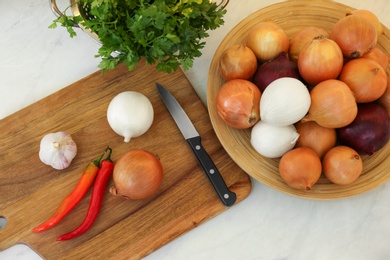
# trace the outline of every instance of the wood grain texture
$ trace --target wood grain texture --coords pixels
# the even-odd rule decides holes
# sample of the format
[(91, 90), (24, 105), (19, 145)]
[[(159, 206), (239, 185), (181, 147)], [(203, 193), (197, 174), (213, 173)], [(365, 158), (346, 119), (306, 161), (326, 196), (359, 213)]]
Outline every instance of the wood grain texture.
[[(155, 87), (156, 81), (164, 85), (176, 97), (193, 121), (202, 138), (204, 147), (215, 162), (227, 184), (237, 195), (237, 204), (247, 197), (251, 190), (251, 182), (249, 176), (234, 163), (223, 149), (214, 132), (206, 109), (181, 70), (171, 74), (158, 73), (154, 67), (140, 63), (135, 71), (129, 72), (123, 65), (102, 75), (97, 72), (63, 89), (0, 121), (0, 215), (7, 219), (7, 226), (0, 230), (0, 251), (18, 243), (26, 243), (46, 259), (139, 259), (174, 239), (227, 209), (220, 201), (160, 98)], [(89, 231), (81, 236), (69, 241), (57, 242), (56, 238), (78, 226), (84, 218), (90, 198), (91, 191), (59, 225), (43, 233), (32, 233), (31, 230), (50, 216), (63, 198), (73, 189), (86, 165), (100, 154), (109, 144), (113, 149), (113, 161), (117, 160), (128, 149), (146, 149), (158, 155), (163, 165), (164, 171), (163, 183), (157, 193), (146, 199), (137, 201), (127, 200), (111, 195), (107, 190), (100, 213), (95, 223)], [(106, 110), (111, 99), (117, 94), (127, 90), (134, 90), (145, 94), (152, 102), (155, 113), (153, 124), (147, 133), (126, 143), (110, 129), (106, 119)], [(78, 154), (68, 169), (58, 171), (40, 162), (38, 155), (40, 139), (46, 134), (58, 131), (65, 131), (71, 134), (78, 146)], [(110, 179), (109, 186), (113, 185)]]
[[(364, 163), (363, 172), (357, 181), (350, 185), (341, 186), (330, 183), (323, 175), (310, 191), (295, 190), (288, 186), (280, 176), (278, 168), (279, 160), (266, 158), (257, 153), (250, 143), (250, 129), (239, 130), (228, 127), (220, 118), (216, 109), (216, 96), (224, 81), (220, 75), (219, 61), (223, 51), (231, 45), (244, 43), (248, 33), (259, 21), (271, 20), (282, 27), (290, 37), (297, 31), (306, 26), (315, 26), (330, 31), (334, 24), (348, 12), (355, 9), (346, 5), (327, 0), (314, 1), (306, 0), (292, 0), (268, 6), (259, 10), (244, 19), (227, 34), (216, 51), (210, 66), (207, 91), (207, 99), (209, 114), (215, 131), (224, 148), (235, 162), (251, 176), (255, 179), (277, 190), (287, 194), (303, 198), (327, 200), (344, 198), (357, 195), (375, 188), (384, 183), (390, 179), (390, 142), (383, 148), (372, 156), (362, 156)], [(384, 34), (378, 38), (378, 45), (385, 53), (390, 54), (390, 30), (384, 26)], [(390, 76), (390, 66), (386, 72)]]

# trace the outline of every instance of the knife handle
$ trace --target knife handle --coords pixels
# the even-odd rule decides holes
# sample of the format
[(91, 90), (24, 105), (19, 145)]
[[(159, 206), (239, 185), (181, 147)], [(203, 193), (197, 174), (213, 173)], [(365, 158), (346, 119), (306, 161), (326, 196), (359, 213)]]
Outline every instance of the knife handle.
[(201, 143), (201, 138), (202, 137), (198, 136), (187, 139), (187, 143), (188, 142), (199, 163), (206, 174), (213, 187), (217, 193), (222, 203), (227, 207), (231, 206), (235, 203), (236, 199), (236, 194), (230, 191), (226, 185), (220, 173), (212, 160), (208, 154), (204, 149)]

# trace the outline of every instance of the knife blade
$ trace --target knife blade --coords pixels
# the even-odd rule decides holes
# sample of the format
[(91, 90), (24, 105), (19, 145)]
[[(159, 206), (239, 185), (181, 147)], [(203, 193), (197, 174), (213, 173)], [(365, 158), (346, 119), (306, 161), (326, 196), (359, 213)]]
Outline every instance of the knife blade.
[(178, 127), (195, 155), (198, 162), (207, 176), (222, 203), (228, 207), (233, 206), (236, 200), (236, 195), (234, 192), (230, 191), (222, 177), (216, 166), (202, 145), (200, 136), (196, 129), (181, 106), (172, 94), (160, 84), (156, 82), (156, 86), (163, 101)]

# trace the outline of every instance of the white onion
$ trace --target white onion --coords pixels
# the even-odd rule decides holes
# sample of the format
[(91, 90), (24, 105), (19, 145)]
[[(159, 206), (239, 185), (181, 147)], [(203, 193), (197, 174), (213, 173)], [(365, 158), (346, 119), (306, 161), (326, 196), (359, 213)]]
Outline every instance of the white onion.
[(138, 92), (132, 91), (125, 91), (114, 97), (110, 103), (107, 110), (107, 120), (112, 129), (119, 135), (124, 137), (124, 142), (129, 142), (131, 138), (137, 137), (145, 133), (151, 127), (154, 117), (154, 112), (153, 107), (149, 99), (144, 95)]
[(278, 158), (290, 150), (294, 147), (299, 137), (299, 135), (294, 125), (282, 126), (277, 126), (271, 125), (263, 121), (260, 121), (253, 126), (251, 133), (251, 138), (250, 142), (254, 149), (260, 154), (268, 158)]
[(300, 80), (289, 77), (283, 77), (271, 82), (262, 94), (260, 102), (260, 114), (261, 120), (270, 124), (277, 126), (287, 126), (295, 123), (302, 119), (307, 113), (311, 104), (310, 94), (307, 88)]

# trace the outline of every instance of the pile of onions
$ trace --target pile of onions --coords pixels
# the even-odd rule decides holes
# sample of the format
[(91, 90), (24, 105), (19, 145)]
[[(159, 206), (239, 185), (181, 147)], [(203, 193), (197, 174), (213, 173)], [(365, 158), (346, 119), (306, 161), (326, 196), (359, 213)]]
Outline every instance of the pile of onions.
[(315, 121), (310, 121), (305, 123), (299, 122), (296, 125), (296, 129), (300, 136), (297, 142), (295, 147), (306, 147), (310, 148), (316, 152), (319, 156), (322, 159), (327, 152), (336, 145), (337, 139), (336, 130), (332, 128), (328, 128), (318, 125)]
[(245, 129), (250, 127), (257, 123), (260, 118), (260, 101), (261, 93), (257, 86), (248, 80), (238, 79), (234, 79), (224, 83), (219, 91), (218, 91), (216, 99), (216, 106), (218, 114), (223, 121), (228, 125), (234, 128), (241, 129)]
[(282, 157), (279, 164), (279, 171), (282, 179), (291, 187), (295, 189), (302, 190), (311, 190), (312, 186), (318, 181), (321, 175), (322, 170), (322, 166), (321, 161), (316, 152), (309, 148), (305, 147), (299, 147), (285, 153)]
[(335, 23), (330, 32), (315, 26), (309, 26), (299, 29), (289, 39), (282, 27), (270, 20), (260, 22), (249, 30), (244, 43), (227, 48), (221, 55), (220, 68), (222, 78), (226, 80), (217, 94), (217, 112), (224, 122), (231, 127), (239, 129), (251, 129), (250, 142), (253, 148), (261, 155), (268, 158), (280, 158), (279, 169), (282, 179), (293, 189), (308, 190), (318, 181), (322, 172), (332, 182), (339, 185), (345, 185), (353, 182), (361, 175), (363, 163), (359, 153), (371, 155), (386, 145), (390, 138), (390, 77), (387, 73), (390, 62), (390, 57), (377, 43), (378, 37), (382, 37), (384, 28), (376, 16), (368, 10), (355, 10), (349, 12)]
[(385, 109), (380, 105), (374, 102), (369, 103), (362, 103), (358, 105), (358, 113), (354, 121), (350, 124), (337, 130), (338, 139), (341, 143), (350, 147), (359, 152), (369, 155), (371, 155), (386, 145), (390, 137), (390, 119)]
[(269, 84), (275, 80), (283, 77), (287, 77), (299, 79), (301, 78), (299, 74), (297, 63), (292, 61), (287, 58), (287, 55), (284, 51), (275, 58), (269, 61), (265, 62), (259, 66), (254, 76), (253, 81), (258, 87), (262, 93)]
[(302, 120), (302, 122), (314, 121), (323, 127), (334, 128), (338, 128), (346, 126), (354, 120), (357, 114), (357, 104), (354, 96), (350, 88), (342, 81), (334, 79), (329, 79), (318, 84), (310, 91), (311, 101), (311, 105), (308, 114)]
[(344, 17), (337, 21), (335, 25), (334, 25), (330, 34), (330, 38), (336, 42), (339, 46), (345, 58), (358, 58), (370, 51), (376, 46), (377, 42), (377, 32), (374, 26), (365, 18), (359, 15), (349, 15)]
[(262, 62), (268, 61), (278, 56), (282, 52), (287, 53), (289, 48), (289, 39), (287, 35), (283, 29), (277, 24), (272, 21), (264, 21), (258, 23), (255, 27), (250, 30), (247, 36), (246, 40), (246, 44), (255, 54), (258, 60)]
[(381, 97), (384, 93), (386, 89), (387, 83), (387, 76), (385, 71), (378, 63), (373, 60), (364, 58), (360, 58), (349, 61), (345, 64), (341, 72), (339, 79), (347, 84), (352, 91), (358, 103), (365, 102), (371, 102)]
[(304, 47), (301, 50), (298, 60), (298, 66), (299, 72), (303, 79), (308, 83), (312, 85), (315, 85), (325, 80), (332, 79), (336, 79), (341, 71), (344, 63), (342, 51), (341, 50), (337, 43), (330, 39), (326, 38), (322, 36), (317, 37)]
[(319, 37), (323, 37), (328, 38), (330, 34), (326, 31), (324, 29), (312, 26), (308, 26), (310, 27), (305, 27), (294, 33), (290, 39), (290, 44), (289, 51), (288, 55), (290, 60), (296, 63), (298, 60), (299, 54), (303, 47), (309, 43), (315, 38)]
[(238, 79), (249, 79), (253, 76), (256, 71), (257, 67), (257, 59), (253, 51), (244, 44), (234, 45), (224, 50), (221, 56), (220, 63), (220, 69), (221, 75), (225, 80)]
[(123, 197), (124, 198), (137, 200), (147, 198), (156, 192), (162, 183), (163, 175), (163, 170), (162, 165), (158, 157), (152, 153), (148, 151), (140, 149), (133, 150), (130, 150), (122, 155), (115, 165), (113, 175), (114, 185), (110, 189), (110, 193), (114, 195)]

